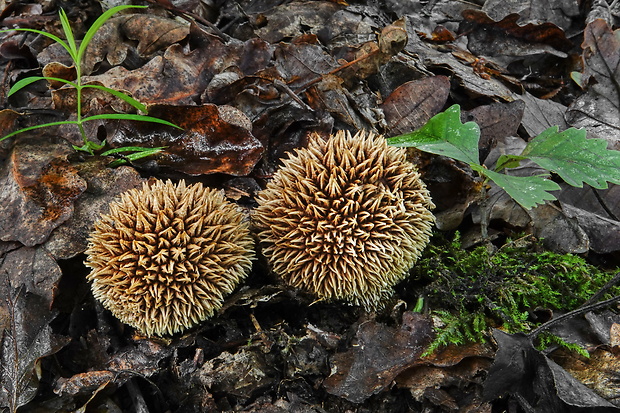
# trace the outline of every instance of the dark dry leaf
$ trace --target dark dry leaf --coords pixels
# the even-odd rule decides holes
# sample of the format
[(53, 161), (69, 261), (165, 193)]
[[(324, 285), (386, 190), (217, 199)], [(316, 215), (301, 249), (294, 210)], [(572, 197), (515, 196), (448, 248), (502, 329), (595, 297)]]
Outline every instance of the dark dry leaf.
[(324, 1), (314, 1), (312, 2), (293, 2), (275, 7), (267, 13), (257, 13), (252, 17), (256, 22), (266, 20), (266, 24), (254, 32), (258, 37), (270, 43), (276, 43), (286, 38), (291, 38), (296, 37), (306, 32), (312, 33), (316, 33), (334, 13), (343, 7), (332, 2)]
[(54, 392), (58, 395), (88, 395), (101, 386), (111, 383), (119, 387), (133, 377), (149, 377), (161, 370), (159, 365), (164, 358), (169, 357), (178, 346), (188, 344), (178, 341), (168, 345), (149, 340), (142, 340), (139, 342), (131, 344), (111, 357), (104, 370), (92, 371), (76, 374), (68, 378), (61, 377), (56, 382)]
[(217, 357), (206, 362), (197, 373), (197, 378), (203, 386), (207, 386), (212, 393), (222, 393), (229, 394), (237, 398), (240, 403), (244, 403), (250, 398), (258, 395), (262, 391), (275, 384), (276, 369), (268, 362), (267, 356), (261, 351), (255, 348), (243, 348), (236, 353), (224, 352)]
[(344, 353), (339, 353), (334, 356), (332, 362), (332, 374), (322, 384), (329, 393), (356, 403), (361, 403), (372, 395), (380, 392), (388, 386), (396, 376), (417, 360), (431, 340), (433, 335), (432, 324), (428, 318), (416, 313), (406, 312), (403, 316), (402, 324), (400, 329), (391, 328), (374, 321), (368, 321), (360, 326), (356, 334), (356, 345)]
[(177, 171), (192, 175), (223, 173), (234, 175), (248, 175), (262, 155), (263, 145), (251, 134), (251, 122), (242, 112), (230, 106), (217, 106), (210, 103), (199, 106), (175, 106), (159, 105), (151, 107), (150, 115), (170, 121), (183, 128), (183, 130), (142, 122), (122, 122), (107, 140), (110, 147), (139, 146), (148, 141), (148, 146), (163, 146), (167, 148), (156, 157), (159, 165), (170, 167)]
[(484, 400), (492, 400), (505, 395), (513, 396), (525, 411), (540, 412), (576, 412), (583, 408), (589, 408), (588, 412), (612, 412), (617, 410), (614, 406), (575, 379), (567, 372), (534, 348), (530, 338), (521, 333), (511, 335), (498, 330), (494, 330), (494, 336), (498, 345), (498, 352), (484, 384)]
[(518, 24), (548, 22), (553, 23), (565, 30), (569, 28), (572, 22), (572, 18), (579, 15), (579, 3), (575, 0), (489, 0), (484, 3), (482, 10), (487, 13), (490, 18), (497, 21), (501, 20), (508, 15), (514, 13), (519, 15)]
[[(4, 276), (0, 286), (0, 324), (5, 327), (1, 333), (0, 340), (0, 406), (8, 407), (11, 412), (24, 405), (34, 398), (38, 391), (42, 358), (57, 352), (68, 343), (70, 339), (53, 334), (49, 324), (55, 316), (54, 312), (50, 311), (49, 304), (44, 298), (29, 292), (23, 287), (13, 287)], [(14, 285), (19, 286), (19, 279)], [(1, 272), (6, 274), (6, 268)]]
[(521, 125), (530, 137), (534, 137), (541, 133), (550, 127), (555, 126), (559, 126), (559, 132), (568, 128), (564, 117), (567, 107), (555, 101), (540, 99), (527, 92), (524, 93), (520, 95), (514, 94), (513, 98), (525, 101), (525, 106)]
[(462, 122), (473, 121), (479, 125), (480, 129), (479, 152), (480, 154), (479, 159), (484, 160), (497, 141), (508, 136), (516, 136), (518, 128), (522, 121), (525, 105), (524, 101), (519, 100), (508, 103), (504, 103), (498, 102), (487, 105), (480, 106), (470, 111), (463, 111), (461, 117)]
[(387, 123), (387, 136), (393, 136), (410, 132), (418, 129), (424, 125), (430, 118), (438, 113), (443, 107), (448, 97), (450, 86), (450, 82), (448, 78), (444, 76), (433, 76), (424, 78), (420, 80), (406, 82), (394, 90), (385, 100), (381, 106), (384, 112), (385, 119)]
[(66, 160), (66, 156), (73, 150), (66, 145), (50, 143), (50, 135), (40, 135), (36, 137), (29, 134), (25, 134), (20, 137), (11, 154), (9, 160), (0, 166), (0, 239), (6, 241), (18, 241), (27, 246), (33, 246), (44, 242), (53, 230), (72, 216), (74, 202), (86, 188), (86, 182), (77, 174), (77, 170)]
[(582, 44), (584, 64), (584, 70), (580, 82), (582, 86), (586, 88), (586, 93), (578, 97), (570, 106), (566, 114), (567, 122), (574, 127), (585, 127), (588, 131), (590, 136), (608, 140), (611, 149), (620, 150), (620, 90), (617, 85), (620, 80), (620, 28), (614, 31), (600, 18), (587, 25), (584, 34), (585, 38)]

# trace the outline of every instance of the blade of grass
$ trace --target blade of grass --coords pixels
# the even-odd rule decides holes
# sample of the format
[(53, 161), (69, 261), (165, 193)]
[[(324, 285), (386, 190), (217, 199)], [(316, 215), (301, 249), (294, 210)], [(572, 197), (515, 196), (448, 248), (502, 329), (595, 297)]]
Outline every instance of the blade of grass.
[(133, 98), (124, 93), (104, 86), (98, 85), (92, 85), (82, 85), (82, 88), (92, 88), (101, 90), (111, 94), (123, 100), (135, 108), (145, 113), (148, 113), (148, 109), (145, 105)]
[(77, 124), (77, 122), (75, 121), (61, 121), (57, 122), (47, 123), (30, 127), (24, 128), (14, 132), (8, 134), (0, 138), (0, 141), (2, 141), (18, 134), (28, 131), (41, 128), (59, 125), (66, 124)]
[(77, 87), (75, 83), (64, 79), (52, 77), (36, 76), (26, 78), (22, 79), (15, 83), (8, 92), (7, 97), (9, 97), (23, 88), (33, 83), (41, 80), (56, 81), (65, 83), (74, 86), (72, 87)]
[(81, 60), (85, 52), (88, 45), (98, 30), (111, 16), (120, 11), (131, 8), (147, 8), (147, 6), (127, 5), (121, 5), (108, 10), (101, 15), (92, 25), (86, 33), (83, 38), (78, 51), (76, 58), (77, 62), (81, 62)]
[(145, 148), (143, 147), (129, 146), (127, 147), (123, 147), (111, 149), (102, 153), (101, 152), (101, 156), (107, 156), (124, 152), (145, 152), (151, 150), (156, 150), (160, 151), (166, 147)]
[(96, 115), (85, 118), (82, 119), (82, 122), (90, 121), (100, 119), (105, 119), (128, 120), (141, 121), (157, 123), (162, 124), (176, 128), (181, 130), (184, 129), (170, 122), (157, 118), (143, 115), (123, 114), (102, 114), (100, 115)]
[[(63, 30), (64, 33), (67, 40), (68, 45), (73, 52), (73, 56), (77, 56), (77, 52), (78, 50), (76, 44), (75, 38), (72, 29), (65, 11), (61, 8), (59, 12), (59, 15)], [(78, 63), (80, 62), (75, 62)]]
[(38, 30), (34, 29), (24, 28), (13, 28), (15, 29), (1, 30), (0, 29), (0, 33), (4, 32), (17, 31), (21, 31), (30, 32), (42, 35), (49, 38), (54, 41), (60, 44), (69, 54), (74, 62), (76, 61), (77, 57), (67, 43), (57, 36), (53, 35), (53, 34)]

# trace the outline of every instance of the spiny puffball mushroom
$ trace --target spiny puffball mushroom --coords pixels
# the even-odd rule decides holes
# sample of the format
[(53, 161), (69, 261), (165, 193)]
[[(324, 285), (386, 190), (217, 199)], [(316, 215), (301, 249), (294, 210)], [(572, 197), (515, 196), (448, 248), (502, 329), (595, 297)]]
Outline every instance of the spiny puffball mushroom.
[(252, 215), (262, 249), (274, 273), (291, 286), (307, 291), (326, 301), (343, 300), (370, 310), (377, 310), (385, 306), (385, 299), (392, 294), (394, 285), (406, 277), (429, 240), (434, 217), (430, 210), (434, 208), (430, 195), (415, 166), (406, 159), (406, 151), (401, 148), (389, 147), (382, 136), (361, 131), (353, 136), (348, 132), (340, 131), (326, 140), (315, 134), (310, 137), (309, 145), (291, 154), (257, 198), (258, 206)]
[(86, 263), (92, 270), (88, 276), (94, 296), (121, 321), (137, 329), (147, 336), (171, 335), (191, 327), (212, 316), (222, 305), (224, 298), (249, 274), (255, 254), (254, 244), (247, 220), (237, 206), (227, 201), (220, 191), (204, 187), (199, 183), (187, 186), (183, 180), (176, 185), (171, 182), (158, 181), (151, 185), (145, 183), (142, 188), (129, 190), (110, 205), (108, 213), (101, 216), (90, 236)]

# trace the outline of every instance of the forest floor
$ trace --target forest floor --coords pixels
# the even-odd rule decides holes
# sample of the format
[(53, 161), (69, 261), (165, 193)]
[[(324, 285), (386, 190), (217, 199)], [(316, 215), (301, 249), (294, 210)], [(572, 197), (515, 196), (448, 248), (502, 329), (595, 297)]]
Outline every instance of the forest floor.
[[(92, 154), (74, 149), (85, 144), (75, 123), (27, 131), (0, 141), (0, 411), (17, 412), (342, 412), (612, 412), (620, 409), (620, 319), (616, 305), (617, 289), (608, 284), (620, 266), (620, 185), (574, 187), (551, 175), (560, 188), (546, 204), (526, 210), (496, 185), (486, 183), (470, 166), (448, 157), (409, 150), (436, 205), (434, 236), (409, 278), (399, 283), (384, 309), (373, 313), (342, 302), (326, 302), (287, 286), (270, 273), (268, 261), (259, 256), (250, 273), (212, 318), (179, 335), (151, 339), (119, 321), (93, 297), (84, 256), (93, 225), (121, 193), (157, 179), (194, 182), (223, 190), (227, 198), (251, 215), (258, 196), (292, 149), (306, 146), (311, 133), (327, 137), (339, 130), (368, 130), (391, 138), (419, 129), (436, 115), (458, 103), (463, 122), (474, 121), (480, 126), (479, 162), (490, 169), (502, 154), (520, 152), (530, 140), (551, 127), (585, 129), (589, 138), (605, 139), (610, 150), (620, 151), (620, 66), (620, 1), (536, 0), (525, 2), (499, 0), (369, 1), (152, 1), (132, 3), (149, 6), (116, 14), (96, 32), (81, 62), (81, 81), (124, 92), (149, 107), (149, 114), (182, 126), (181, 130), (146, 122), (100, 119), (83, 124), (91, 143), (105, 145)], [(41, 123), (76, 120), (76, 90), (62, 82), (35, 81), (8, 97), (12, 84), (31, 75), (74, 80), (77, 72), (63, 46), (33, 32), (0, 32), (0, 136)], [(78, 40), (104, 11), (100, 2), (39, 0), (14, 2), (0, 0), (1, 29), (30, 28), (64, 37), (58, 11), (63, 7)], [(82, 116), (134, 112), (128, 103), (92, 87), (81, 96)], [(136, 146), (165, 148), (140, 160), (117, 153), (102, 157), (104, 150)], [(546, 171), (526, 162), (510, 172), (517, 176), (532, 176)]]

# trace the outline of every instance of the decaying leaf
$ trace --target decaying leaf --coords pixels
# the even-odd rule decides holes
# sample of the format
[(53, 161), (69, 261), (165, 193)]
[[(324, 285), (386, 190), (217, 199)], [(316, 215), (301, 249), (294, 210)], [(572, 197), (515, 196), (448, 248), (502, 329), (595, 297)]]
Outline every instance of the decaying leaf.
[(87, 238), (95, 221), (102, 213), (106, 212), (110, 202), (121, 193), (139, 186), (144, 180), (134, 168), (123, 166), (116, 168), (105, 167), (109, 160), (99, 158), (76, 164), (75, 166), (81, 178), (87, 182), (87, 188), (77, 200), (74, 205), (74, 213), (69, 219), (54, 230), (45, 244), (45, 249), (57, 259), (68, 259), (85, 251), (88, 242)]
[[(474, 408), (481, 412), (490, 412), (491, 404), (482, 402), (481, 385), (485, 374), (491, 365), (494, 352), (488, 345), (474, 344), (447, 347), (432, 355), (418, 361), (416, 365), (404, 371), (396, 377), (397, 386), (408, 388), (415, 399), (420, 400), (428, 399), (431, 404), (447, 407), (455, 411), (467, 411)], [(463, 391), (468, 397), (454, 397), (455, 389)]]
[(392, 328), (373, 321), (369, 321), (360, 325), (356, 334), (356, 345), (345, 352), (336, 354), (332, 361), (332, 373), (322, 384), (328, 392), (356, 403), (360, 403), (386, 388), (397, 375), (417, 360), (431, 340), (433, 335), (431, 320), (417, 313), (408, 312), (403, 315), (402, 324), (399, 329)]
[(520, 16), (517, 23), (521, 25), (528, 23), (551, 22), (564, 29), (568, 29), (571, 24), (571, 18), (579, 14), (579, 6), (577, 0), (556, 0), (540, 1), (532, 0), (528, 1), (510, 0), (489, 0), (484, 3), (482, 10), (487, 13), (489, 17), (497, 21), (501, 20), (508, 15), (514, 13)]
[(165, 17), (146, 14), (129, 14), (115, 17), (109, 20), (97, 31), (90, 44), (83, 63), (83, 74), (89, 75), (96, 65), (106, 59), (109, 64), (115, 66), (123, 63), (130, 53), (131, 45), (123, 39), (137, 40), (136, 52), (143, 57), (147, 57), (187, 37), (189, 33), (189, 25)]

